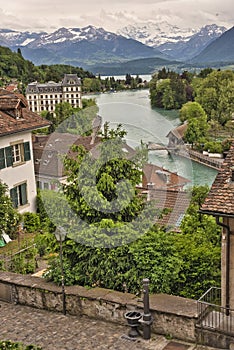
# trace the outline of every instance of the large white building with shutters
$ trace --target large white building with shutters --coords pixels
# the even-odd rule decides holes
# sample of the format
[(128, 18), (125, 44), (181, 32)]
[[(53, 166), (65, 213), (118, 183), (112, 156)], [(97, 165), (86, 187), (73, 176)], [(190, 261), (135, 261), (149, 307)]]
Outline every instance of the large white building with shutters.
[(28, 212), (34, 212), (36, 209), (36, 197), (37, 193), (34, 170), (32, 139), (32, 131), (41, 128), (47, 127), (51, 124), (47, 120), (29, 110), (27, 102), (24, 96), (1, 89), (0, 92), (0, 174), (0, 181), (8, 186), (9, 194), (12, 200), (14, 207), (17, 208), (20, 213)]
[(56, 105), (59, 103), (66, 102), (70, 103), (73, 108), (82, 108), (81, 91), (81, 81), (76, 74), (65, 74), (63, 79), (61, 82), (57, 83), (53, 81), (49, 81), (48, 83), (43, 83), (33, 82), (28, 85), (26, 91), (26, 96), (29, 106), (30, 110), (39, 114), (44, 111), (47, 111), (54, 115)]

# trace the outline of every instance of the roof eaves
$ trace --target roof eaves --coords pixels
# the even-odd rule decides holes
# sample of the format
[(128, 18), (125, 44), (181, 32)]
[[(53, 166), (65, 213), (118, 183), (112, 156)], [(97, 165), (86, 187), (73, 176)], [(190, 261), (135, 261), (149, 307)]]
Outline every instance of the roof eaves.
[(210, 210), (205, 210), (199, 209), (198, 211), (199, 213), (209, 215), (223, 217), (230, 217), (234, 218), (234, 213), (229, 213), (231, 214), (215, 211)]

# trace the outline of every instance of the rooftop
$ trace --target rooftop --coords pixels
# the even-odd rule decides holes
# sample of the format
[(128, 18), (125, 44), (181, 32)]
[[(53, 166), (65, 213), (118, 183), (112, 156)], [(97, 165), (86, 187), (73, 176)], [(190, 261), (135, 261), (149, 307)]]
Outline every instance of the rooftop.
[(156, 221), (159, 225), (163, 225), (168, 229), (174, 228), (172, 229), (179, 228), (179, 227), (187, 209), (190, 203), (190, 192), (181, 191), (157, 189), (150, 189), (149, 192), (149, 200), (155, 200), (155, 206), (160, 209), (169, 209), (168, 213), (164, 214), (163, 216), (156, 219)]
[(155, 189), (165, 189), (176, 190), (181, 189), (187, 184), (191, 181), (177, 174), (178, 173), (171, 172), (163, 168), (153, 164), (145, 164), (143, 170), (143, 187), (147, 189), (147, 185), (151, 184), (151, 187)]
[(234, 217), (234, 141), (224, 161), (221, 169), (218, 173), (216, 178), (206, 199), (204, 203), (201, 208), (202, 212), (215, 215), (226, 216), (230, 216)]
[(50, 125), (50, 122), (33, 112), (28, 109), (28, 105), (26, 100), (24, 96), (16, 93), (1, 89), (0, 92), (0, 136), (3, 136), (16, 133), (23, 131), (31, 131), (40, 128), (46, 127)]

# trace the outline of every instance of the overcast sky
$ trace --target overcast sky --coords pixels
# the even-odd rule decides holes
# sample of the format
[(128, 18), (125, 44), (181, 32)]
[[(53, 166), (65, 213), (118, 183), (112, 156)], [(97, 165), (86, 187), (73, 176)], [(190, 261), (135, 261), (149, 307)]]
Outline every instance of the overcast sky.
[(182, 28), (198, 28), (206, 24), (210, 24), (214, 23), (231, 28), (234, 24), (234, 0), (117, 0), (58, 0), (54, 1), (44, 0), (0, 0), (0, 8), (1, 28), (9, 28), (17, 30), (42, 31), (46, 31), (51, 32), (61, 27), (82, 27), (91, 24), (113, 32), (127, 24), (142, 22), (146, 20), (155, 20), (159, 21), (165, 19), (172, 24), (175, 24)]

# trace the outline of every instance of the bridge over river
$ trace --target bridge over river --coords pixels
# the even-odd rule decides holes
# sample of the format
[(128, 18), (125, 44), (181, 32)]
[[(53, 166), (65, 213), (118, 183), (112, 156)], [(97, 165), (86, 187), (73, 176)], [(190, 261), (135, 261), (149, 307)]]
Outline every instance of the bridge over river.
[(217, 170), (221, 169), (222, 165), (224, 159), (222, 158), (212, 157), (208, 155), (205, 155), (201, 153), (191, 149), (185, 146), (181, 147), (169, 147), (159, 143), (148, 142), (147, 147), (149, 151), (158, 151), (165, 150), (170, 154), (171, 154), (189, 159)]

